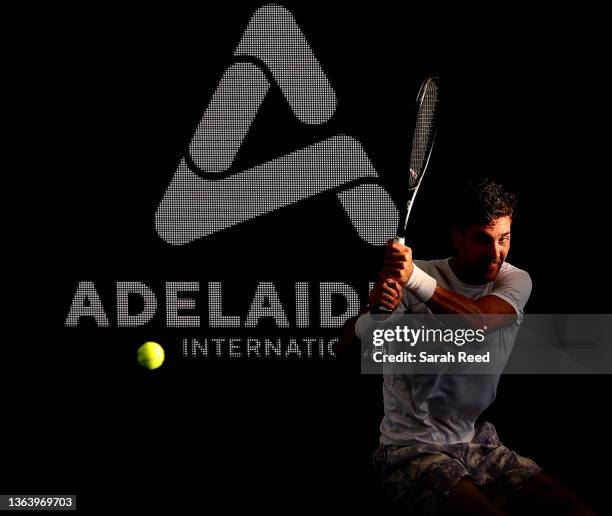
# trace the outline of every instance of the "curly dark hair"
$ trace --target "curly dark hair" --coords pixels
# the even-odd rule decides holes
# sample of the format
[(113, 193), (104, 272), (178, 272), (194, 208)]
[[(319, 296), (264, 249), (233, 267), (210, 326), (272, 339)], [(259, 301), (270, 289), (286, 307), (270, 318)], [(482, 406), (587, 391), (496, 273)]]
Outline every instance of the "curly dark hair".
[(469, 183), (467, 187), (457, 198), (459, 204), (454, 213), (454, 223), (461, 231), (471, 225), (486, 225), (501, 217), (508, 216), (513, 217), (515, 213), (517, 202), (515, 194), (508, 192), (498, 183), (491, 179), (487, 178), (481, 181)]

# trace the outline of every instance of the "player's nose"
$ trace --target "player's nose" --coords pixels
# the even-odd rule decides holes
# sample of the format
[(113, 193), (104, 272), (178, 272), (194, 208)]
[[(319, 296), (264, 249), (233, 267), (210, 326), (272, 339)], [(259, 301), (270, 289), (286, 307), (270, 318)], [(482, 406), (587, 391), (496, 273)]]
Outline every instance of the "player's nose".
[(491, 261), (499, 260), (501, 256), (501, 251), (497, 244), (493, 244), (488, 247), (486, 257)]

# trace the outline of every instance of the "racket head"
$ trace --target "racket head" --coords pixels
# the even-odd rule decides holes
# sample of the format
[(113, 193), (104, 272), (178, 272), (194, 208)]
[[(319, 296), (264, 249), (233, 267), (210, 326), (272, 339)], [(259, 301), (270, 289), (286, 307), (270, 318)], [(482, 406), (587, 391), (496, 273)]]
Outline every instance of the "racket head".
[(439, 98), (439, 79), (434, 76), (428, 76), (422, 83), (417, 96), (416, 107), (416, 118), (411, 147), (408, 181), (407, 187), (402, 205), (404, 209), (400, 216), (396, 238), (405, 239), (407, 225), (413, 202), (429, 162), (435, 139), (436, 133)]
[(410, 158), (409, 179), (409, 190), (413, 190), (417, 188), (421, 180), (428, 165), (436, 135), (439, 88), (439, 82), (437, 78), (432, 76), (425, 79), (422, 84), (417, 96), (416, 111), (416, 121), (413, 135)]

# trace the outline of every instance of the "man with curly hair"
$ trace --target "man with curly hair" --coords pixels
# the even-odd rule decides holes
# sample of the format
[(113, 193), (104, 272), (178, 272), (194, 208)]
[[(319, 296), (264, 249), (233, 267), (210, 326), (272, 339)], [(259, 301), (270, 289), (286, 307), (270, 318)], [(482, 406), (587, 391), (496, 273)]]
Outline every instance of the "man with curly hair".
[[(443, 374), (411, 375), (383, 374), (384, 417), (380, 426), (380, 446), (373, 454), (373, 463), (383, 486), (395, 502), (408, 509), (410, 514), (503, 514), (520, 511), (560, 514), (595, 514), (555, 477), (546, 473), (533, 461), (503, 446), (491, 422), (476, 423), (477, 418), (495, 399), (499, 374)], [(411, 248), (391, 240), (385, 249), (384, 267), (370, 294), (369, 305), (362, 314), (380, 307), (399, 313), (466, 314), (470, 316), (505, 315), (494, 319), (489, 330), (499, 331), (499, 341), (507, 350), (512, 348), (532, 286), (529, 274), (507, 262), (512, 222), (516, 206), (515, 197), (496, 182), (488, 179), (472, 185), (461, 195), (462, 208), (456, 215), (452, 230), (452, 239), (456, 251), (453, 257), (439, 260), (413, 260)], [(362, 315), (357, 320), (349, 321), (345, 330), (361, 338), (369, 317)]]

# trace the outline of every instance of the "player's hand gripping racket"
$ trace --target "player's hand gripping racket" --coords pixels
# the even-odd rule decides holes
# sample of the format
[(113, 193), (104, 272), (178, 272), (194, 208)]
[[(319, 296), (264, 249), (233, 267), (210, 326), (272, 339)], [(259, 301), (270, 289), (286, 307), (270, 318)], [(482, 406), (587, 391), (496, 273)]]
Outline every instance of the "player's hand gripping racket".
[[(438, 109), (438, 97), (439, 87), (437, 78), (428, 76), (422, 84), (417, 96), (416, 109), (416, 122), (412, 142), (410, 157), (409, 173), (407, 179), (407, 188), (406, 192), (407, 198), (403, 196), (400, 206), (404, 207), (400, 213), (398, 229), (393, 241), (405, 244), (406, 231), (409, 218), (416, 196), (429, 162), (436, 134), (436, 116)], [(386, 313), (391, 311), (383, 307), (377, 307), (375, 311)]]

